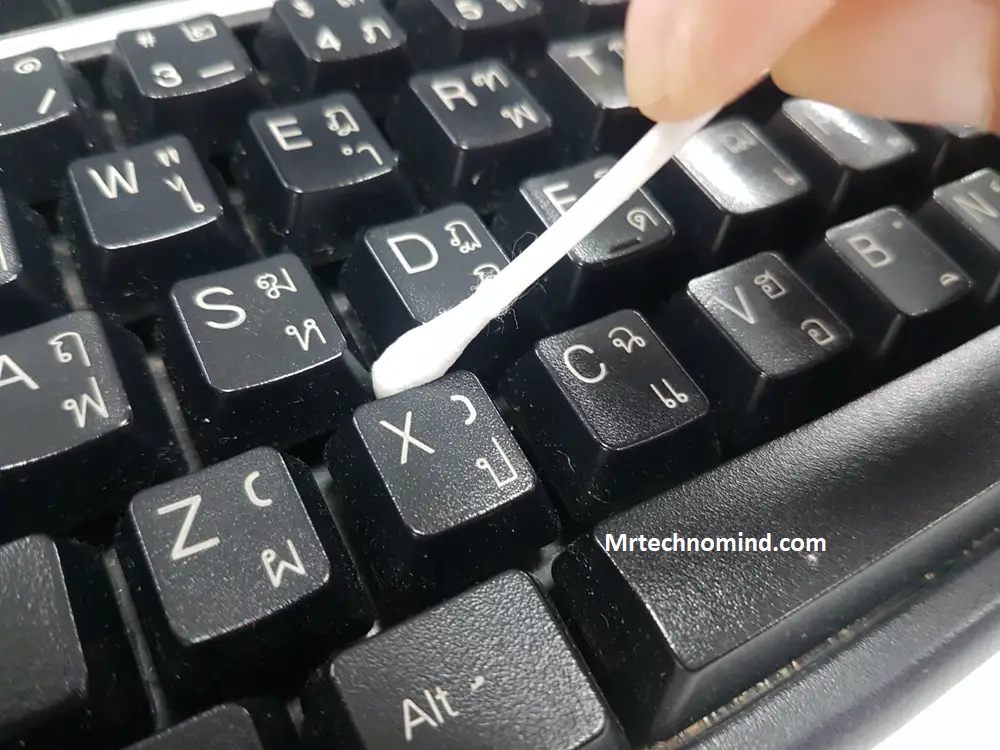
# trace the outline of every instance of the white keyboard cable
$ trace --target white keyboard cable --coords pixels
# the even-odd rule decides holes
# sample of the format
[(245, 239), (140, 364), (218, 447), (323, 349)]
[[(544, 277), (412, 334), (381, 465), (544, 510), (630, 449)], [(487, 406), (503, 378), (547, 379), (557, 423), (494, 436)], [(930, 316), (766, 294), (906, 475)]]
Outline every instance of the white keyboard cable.
[(667, 163), (685, 143), (718, 114), (717, 110), (680, 123), (661, 123), (654, 126), (599, 180), (561, 217), (497, 275), (483, 282), (470, 297), (426, 323), (405, 333), (385, 350), (372, 367), (372, 383), (376, 398), (384, 398), (428, 383), (445, 375), (472, 341), (489, 322), (501, 316), (550, 269), (618, 209)]

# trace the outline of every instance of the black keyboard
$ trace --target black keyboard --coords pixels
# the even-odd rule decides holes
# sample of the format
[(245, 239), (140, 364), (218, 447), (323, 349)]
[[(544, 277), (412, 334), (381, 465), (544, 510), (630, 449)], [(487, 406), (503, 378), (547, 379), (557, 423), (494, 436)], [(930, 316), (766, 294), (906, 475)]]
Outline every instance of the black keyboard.
[[(842, 690), (879, 702), (926, 650), (971, 639), (981, 621), (933, 602), (968, 602), (993, 560), (1000, 497), (1000, 139), (972, 128), (895, 124), (784, 96), (767, 80), (745, 94), (476, 340), (447, 377), (383, 400), (372, 397), (370, 365), (395, 338), (463, 300), (559, 218), (651, 125), (626, 101), (621, 68), (625, 0), (247, 0), (137, 4), (119, 0), (0, 1), (0, 613), (0, 748), (257, 748), (619, 750), (652, 746), (761, 747), (764, 726), (771, 748), (805, 747), (849, 712)], [(876, 685), (855, 642), (894, 642), (911, 622), (943, 634), (932, 643), (914, 637), (913, 661), (893, 657)], [(1000, 613), (1000, 592), (976, 593), (976, 608)], [(834, 683), (837, 700), (813, 701)], [(666, 550), (695, 539), (698, 551)]]

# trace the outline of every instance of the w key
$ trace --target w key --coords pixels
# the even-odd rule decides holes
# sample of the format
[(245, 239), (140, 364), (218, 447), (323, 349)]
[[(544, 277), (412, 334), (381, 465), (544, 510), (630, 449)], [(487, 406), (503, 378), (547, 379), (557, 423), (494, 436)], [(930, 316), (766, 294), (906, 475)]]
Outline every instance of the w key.
[(360, 382), (363, 372), (346, 346), (345, 338), (306, 266), (295, 255), (285, 254), (230, 270), (181, 282), (172, 289), (159, 332), (165, 363), (179, 394), (197, 449), (205, 460), (219, 459), (262, 444), (287, 448), (332, 430), (340, 417), (349, 413), (363, 398)]
[(321, 494), (307, 466), (270, 448), (259, 448), (191, 475), (141, 492), (135, 497), (119, 531), (117, 543), (128, 580), (140, 614), (153, 637), (153, 652), (168, 690), (192, 703), (274, 690), (273, 680), (289, 677), (315, 653), (322, 653), (341, 641), (363, 635), (372, 624), (371, 610)]
[(248, 258), (248, 244), (234, 220), (231, 206), (224, 202), (186, 139), (176, 136), (116, 153), (75, 161), (69, 171), (69, 194), (62, 206), (63, 223), (68, 233), (87, 297), (96, 308), (126, 322), (150, 314), (170, 284), (184, 277), (204, 273), (239, 263)]
[(537, 551), (555, 538), (559, 525), (535, 473), (479, 381), (468, 372), (456, 372), (423, 387), (363, 405), (327, 446), (327, 461), (343, 516), (347, 519), (356, 544), (365, 551), (376, 586), (382, 614), (393, 619), (451, 595), (485, 577), (530, 560)]
[(83, 522), (99, 519), (121, 508), (135, 490), (151, 481), (171, 479), (181, 469), (179, 452), (145, 366), (141, 344), (130, 333), (102, 323), (94, 312), (77, 312), (0, 339), (0, 408), (6, 427), (0, 433), (0, 539), (40, 530), (56, 533)]

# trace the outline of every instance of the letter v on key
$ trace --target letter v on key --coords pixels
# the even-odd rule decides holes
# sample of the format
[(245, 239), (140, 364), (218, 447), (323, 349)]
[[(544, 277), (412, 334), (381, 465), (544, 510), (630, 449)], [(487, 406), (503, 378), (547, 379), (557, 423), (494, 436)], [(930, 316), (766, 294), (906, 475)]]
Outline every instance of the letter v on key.
[(402, 430), (388, 422), (384, 420), (380, 420), (380, 425), (402, 438), (400, 461), (400, 465), (404, 465), (407, 463), (409, 454), (409, 445), (411, 444), (430, 455), (434, 454), (435, 450), (428, 445), (413, 437), (411, 434), (412, 419), (413, 415), (412, 411), (407, 411), (404, 421), (404, 426)]

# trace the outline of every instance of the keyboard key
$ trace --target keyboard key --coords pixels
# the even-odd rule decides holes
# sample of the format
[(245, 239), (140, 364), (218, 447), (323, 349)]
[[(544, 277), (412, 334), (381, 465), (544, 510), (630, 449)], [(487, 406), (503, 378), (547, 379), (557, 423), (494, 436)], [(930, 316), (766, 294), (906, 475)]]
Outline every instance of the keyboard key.
[[(543, 277), (545, 313), (552, 328), (556, 329), (578, 324), (623, 307), (643, 302), (652, 294), (661, 299), (673, 280), (679, 284), (693, 264), (692, 253), (674, 253), (674, 223), (646, 190), (641, 189)], [(603, 157), (584, 164), (525, 181), (517, 194), (499, 208), (492, 225), (493, 232), (502, 246), (513, 256), (528, 248), (532, 240), (553, 224), (614, 165), (614, 158)]]
[(552, 120), (505, 64), (495, 60), (484, 60), (473, 64), (413, 77), (390, 116), (386, 126), (390, 139), (402, 152), (428, 198), (438, 204), (460, 201), (469, 203), (478, 210), (485, 210), (495, 204), (504, 192), (514, 189), (522, 179), (547, 167), (552, 161)]
[(69, 307), (58, 271), (55, 266), (44, 221), (41, 217), (13, 198), (0, 192), (0, 335), (36, 324), (69, 311)]
[(174, 725), (150, 738), (131, 746), (127, 750), (230, 750), (283, 750), (297, 746), (298, 739), (288, 715), (280, 703), (260, 700), (254, 700), (236, 704), (227, 704), (219, 706)]
[(47, 537), (30, 536), (0, 547), (0, 672), (3, 676), (3, 689), (0, 693), (0, 743), (3, 747), (36, 750), (67, 747), (118, 747), (151, 728), (151, 716), (106, 573), (97, 551), (76, 543), (57, 542)]
[(776, 253), (763, 253), (691, 281), (665, 317), (663, 329), (723, 416), (723, 431), (731, 442), (742, 448), (792, 428), (831, 407), (847, 394), (844, 382), (853, 362), (849, 355), (855, 337), (835, 312), (820, 299)]
[(917, 144), (898, 127), (886, 121), (859, 115), (819, 102), (788, 98), (771, 121), (768, 131), (808, 177), (814, 190), (813, 196), (824, 212), (838, 220), (853, 218), (885, 205), (885, 195), (892, 193), (896, 201), (906, 201), (924, 185)]
[(630, 104), (624, 87), (623, 66), (623, 37), (621, 31), (610, 31), (553, 43), (537, 68), (539, 97), (554, 116), (558, 134), (570, 142), (570, 155), (598, 152), (625, 153), (653, 124)]
[(545, 44), (542, 9), (539, 0), (397, 0), (394, 12), (417, 43), (411, 45), (410, 54), (418, 68), (432, 68), (488, 57), (502, 58), (515, 66), (542, 54)]
[(620, 28), (624, 25), (628, 0), (544, 0), (545, 10), (550, 24), (556, 34), (570, 34), (610, 27)]
[(232, 207), (223, 201), (186, 138), (173, 137), (114, 153), (77, 161), (69, 169), (69, 194), (61, 206), (63, 225), (70, 239), (87, 297), (95, 308), (127, 323), (152, 313), (170, 284), (182, 278), (238, 264), (250, 257), (251, 249), (236, 221)]
[(284, 100), (353, 90), (367, 109), (377, 116), (384, 115), (395, 92), (410, 73), (406, 33), (378, 0), (367, 0), (361, 4), (342, 3), (337, 0), (277, 0), (268, 19), (255, 39), (254, 48), (259, 60), (269, 74), (276, 97)]
[(828, 231), (823, 242), (811, 250), (803, 260), (802, 271), (817, 290), (842, 314), (869, 356), (877, 358), (896, 357), (902, 365), (917, 362), (939, 352), (940, 347), (950, 344), (970, 320), (968, 305), (973, 299), (971, 281), (957, 264), (899, 208), (886, 208)]
[(347, 750), (411, 748), (415, 750), (465, 750), (472, 747), (511, 750), (623, 750), (628, 745), (581, 659), (532, 577), (513, 571), (497, 577), (401, 625), (384, 632), (337, 655), (314, 677), (303, 696), (305, 749), (314, 750), (336, 746)]
[(56, 198), (63, 192), (66, 168), (70, 162), (107, 145), (94, 98), (81, 75), (63, 62), (53, 49), (40, 49), (21, 56), (0, 60), (0, 88), (5, 93), (0, 101), (0, 187), (29, 203), (36, 203)]
[(933, 127), (907, 125), (910, 135), (920, 144), (925, 157), (925, 163), (933, 184), (938, 185), (959, 179), (985, 166), (1000, 169), (1000, 139), (995, 134), (975, 126), (956, 125)]
[(425, 386), (358, 407), (350, 424), (340, 429), (327, 447), (326, 457), (343, 517), (348, 520), (356, 545), (364, 551), (377, 588), (380, 611), (394, 618), (458, 592), (469, 584), (531, 559), (539, 549), (556, 538), (558, 521), (533, 470), (476, 377), (466, 372), (457, 372)]
[(333, 315), (306, 266), (296, 256), (285, 254), (230, 270), (181, 282), (172, 288), (158, 337), (198, 452), (207, 461), (227, 457), (261, 444), (287, 449), (329, 431), (364, 398), (359, 381), (363, 375)]
[(190, 699), (225, 699), (275, 690), (276, 686), (303, 677), (313, 655), (367, 632), (373, 621), (369, 604), (321, 494), (307, 466), (272, 449), (259, 448), (180, 479), (140, 492), (130, 505), (116, 541), (131, 590), (152, 641), (161, 679), (172, 693)]
[(1000, 173), (986, 168), (960, 180), (938, 188), (917, 215), (919, 221), (962, 267), (974, 281), (976, 297), (986, 306), (992, 306), (1000, 293)]
[(35, 2), (8, 2), (0, 6), (0, 33), (4, 34), (20, 30), (27, 27), (53, 22), (60, 18), (60, 12), (55, 0), (35, 0)]
[[(777, 672), (901, 592), (994, 528), (998, 519), (995, 485), (1000, 474), (998, 332), (994, 330), (964, 347), (792, 433), (610, 519), (579, 540), (552, 567), (560, 609), (582, 635), (608, 697), (637, 748), (671, 736)], [(751, 540), (770, 539), (763, 552), (752, 552)], [(686, 546), (693, 537), (700, 541), (697, 550)]]
[(261, 232), (275, 248), (285, 247), (316, 261), (345, 258), (359, 229), (412, 213), (415, 200), (401, 174), (396, 153), (387, 144), (354, 95), (340, 94), (297, 106), (254, 113), (239, 143), (233, 162), (233, 173), (244, 191), (246, 203), (253, 216), (260, 220)]
[[(365, 233), (363, 241), (345, 264), (340, 275), (340, 285), (376, 348), (382, 350), (407, 331), (434, 318), (442, 311), (453, 307), (471, 295), (483, 281), (497, 275), (510, 261), (474, 212), (466, 206), (453, 205), (395, 224), (374, 228)], [(496, 366), (521, 352), (543, 331), (540, 320), (541, 294), (529, 292), (516, 303), (513, 311), (494, 321), (473, 341), (456, 364), (456, 369), (471, 369), (482, 375), (490, 374)]]
[(103, 324), (94, 312), (79, 312), (0, 338), (0, 410), (7, 424), (22, 426), (0, 432), (0, 539), (43, 530), (55, 533), (120, 510), (139, 487), (174, 477), (182, 468), (179, 452), (142, 358), (143, 349), (138, 339), (121, 329)]
[(810, 188), (807, 178), (779, 152), (749, 120), (730, 119), (709, 126), (692, 138), (651, 182), (653, 193), (673, 216), (686, 218), (678, 230), (692, 239), (702, 252), (723, 263), (727, 257), (748, 255), (767, 248), (779, 240), (791, 244), (809, 227), (811, 218), (806, 209)]
[(227, 25), (216, 16), (207, 15), (183, 23), (120, 34), (109, 59), (104, 83), (108, 99), (127, 137), (133, 142), (158, 137), (177, 134), (186, 136), (201, 153), (214, 155), (227, 152), (249, 113), (263, 103), (263, 88), (243, 48)]
[(521, 436), (570, 515), (581, 523), (594, 522), (611, 510), (702, 470), (718, 461), (718, 449), (707, 399), (638, 313), (626, 309), (579, 328), (545, 339), (513, 366), (501, 389)]

